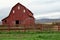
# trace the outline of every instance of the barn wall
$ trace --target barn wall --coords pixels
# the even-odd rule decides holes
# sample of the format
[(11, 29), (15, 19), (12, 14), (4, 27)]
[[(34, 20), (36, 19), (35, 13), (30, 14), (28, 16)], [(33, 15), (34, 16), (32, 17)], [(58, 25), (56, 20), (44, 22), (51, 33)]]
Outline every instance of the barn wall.
[[(21, 21), (18, 23), (22, 25), (27, 25), (34, 24), (34, 18), (31, 12), (29, 11), (27, 10), (29, 9), (27, 9), (23, 6), (19, 4), (18, 4), (14, 6), (11, 11), (9, 16), (7, 17), (9, 18), (7, 18), (1, 22), (6, 25), (7, 23), (8, 26), (12, 26), (15, 25), (15, 21), (17, 20)], [(20, 6), (20, 9), (18, 11), (18, 6)], [(22, 11), (26, 10), (25, 11), (25, 12)], [(4, 21), (7, 20), (7, 22)], [(14, 13), (12, 12), (15, 11)], [(31, 19), (30, 17), (31, 15)]]

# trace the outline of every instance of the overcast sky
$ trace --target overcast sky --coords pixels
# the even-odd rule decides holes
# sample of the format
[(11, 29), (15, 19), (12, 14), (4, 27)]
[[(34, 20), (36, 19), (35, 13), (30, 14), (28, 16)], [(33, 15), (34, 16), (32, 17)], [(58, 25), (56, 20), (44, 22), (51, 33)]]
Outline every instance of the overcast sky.
[(0, 0), (0, 20), (6, 17), (6, 15), (7, 17), (12, 7), (19, 2), (23, 5), (29, 9), (33, 12), (35, 18), (37, 19), (46, 18), (50, 18), (55, 19), (60, 18), (60, 0)]

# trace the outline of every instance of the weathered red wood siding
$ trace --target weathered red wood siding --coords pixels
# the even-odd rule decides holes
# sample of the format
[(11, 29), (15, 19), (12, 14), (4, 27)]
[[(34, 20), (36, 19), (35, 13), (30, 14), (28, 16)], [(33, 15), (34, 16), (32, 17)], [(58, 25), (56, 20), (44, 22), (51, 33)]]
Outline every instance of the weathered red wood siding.
[[(9, 15), (7, 16), (9, 17), (4, 18), (2, 21), (3, 25), (14, 26), (15, 24), (15, 20), (19, 20), (19, 25), (27, 25), (25, 26), (30, 25), (34, 25), (35, 24), (35, 20), (33, 16), (32, 12), (25, 7), (19, 3), (17, 3), (12, 9)], [(20, 9), (18, 11), (18, 6), (20, 6)], [(22, 11), (25, 10), (25, 12)], [(14, 14), (13, 12), (14, 9)]]

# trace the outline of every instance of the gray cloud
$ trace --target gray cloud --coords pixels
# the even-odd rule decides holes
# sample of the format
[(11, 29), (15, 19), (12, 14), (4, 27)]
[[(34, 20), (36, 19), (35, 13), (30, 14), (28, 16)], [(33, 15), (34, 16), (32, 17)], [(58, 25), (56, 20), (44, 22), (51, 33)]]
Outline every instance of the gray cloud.
[(4, 8), (0, 10), (0, 14), (1, 12), (0, 16), (0, 20), (1, 20), (9, 15), (10, 9), (11, 8)]
[[(47, 14), (45, 15), (50, 14), (52, 14), (54, 12), (55, 13), (56, 12), (60, 12), (60, 0), (31, 0), (31, 2), (29, 4), (27, 3), (24, 4), (23, 2), (22, 4), (32, 11), (34, 14), (34, 16), (38, 15), (42, 15)], [(8, 16), (9, 12), (10, 11), (12, 6), (11, 7), (0, 9), (0, 14), (1, 12), (0, 16), (0, 20), (1, 19), (5, 17)], [(54, 16), (54, 15), (53, 14), (53, 16)], [(55, 16), (56, 18), (56, 15)], [(59, 18), (59, 15), (58, 16)], [(45, 17), (45, 16), (44, 15), (44, 17)]]
[[(43, 13), (56, 12), (60, 12), (60, 0), (56, 0), (52, 1), (52, 0), (49, 2), (47, 1), (46, 3), (46, 1), (42, 3), (44, 4), (40, 4), (39, 2), (33, 3), (35, 4), (31, 3), (33, 4), (29, 7), (34, 13)], [(51, 2), (52, 2), (52, 3), (51, 4)]]

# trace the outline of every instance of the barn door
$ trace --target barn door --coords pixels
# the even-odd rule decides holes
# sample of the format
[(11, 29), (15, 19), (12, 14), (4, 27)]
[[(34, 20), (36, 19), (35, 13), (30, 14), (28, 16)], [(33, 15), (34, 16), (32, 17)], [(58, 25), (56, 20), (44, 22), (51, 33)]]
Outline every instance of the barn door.
[(17, 21), (14, 23), (19, 24), (19, 20), (15, 20)]

